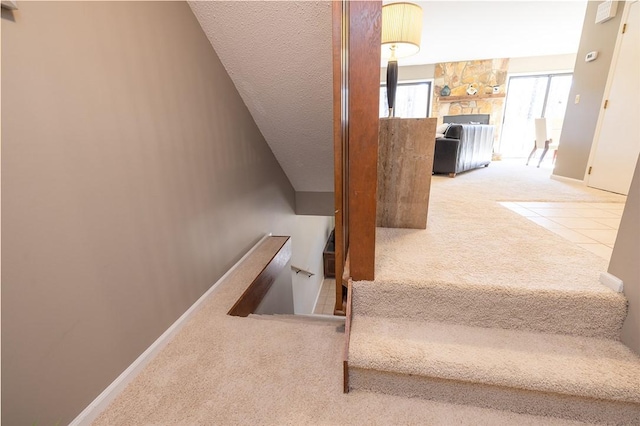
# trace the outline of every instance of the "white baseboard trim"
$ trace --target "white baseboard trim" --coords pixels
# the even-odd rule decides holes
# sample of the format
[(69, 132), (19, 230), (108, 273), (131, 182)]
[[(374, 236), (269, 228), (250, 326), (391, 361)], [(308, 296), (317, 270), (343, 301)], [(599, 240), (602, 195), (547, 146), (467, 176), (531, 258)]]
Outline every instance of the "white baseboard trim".
[(557, 181), (585, 186), (586, 186), (586, 182), (583, 180), (571, 178), (566, 177), (553, 174), (551, 174), (550, 178)]
[(265, 240), (273, 234), (269, 233), (263, 237), (215, 283), (186, 311), (155, 341), (124, 371), (97, 397), (68, 425), (73, 426), (87, 426), (91, 424), (160, 351), (167, 345), (172, 338), (200, 308), (205, 301), (224, 280)]
[(315, 309), (317, 305), (322, 289), (324, 282), (324, 273), (321, 282), (320, 280), (320, 285), (318, 289), (318, 291), (315, 298), (312, 310), (312, 313), (315, 312)]
[(623, 281), (619, 278), (607, 272), (602, 272), (600, 276), (599, 280), (601, 284), (618, 293), (622, 293), (624, 288)]
[(325, 314), (303, 314), (301, 315), (295, 315), (302, 318), (313, 319), (331, 321), (339, 323), (344, 323), (346, 317), (342, 316), (329, 315)]

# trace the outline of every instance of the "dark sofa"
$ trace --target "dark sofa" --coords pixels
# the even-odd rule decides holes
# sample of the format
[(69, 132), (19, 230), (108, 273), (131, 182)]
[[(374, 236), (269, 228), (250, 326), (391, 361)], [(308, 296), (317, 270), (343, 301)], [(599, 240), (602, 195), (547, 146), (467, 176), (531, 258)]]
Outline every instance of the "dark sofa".
[(435, 147), (433, 169), (433, 173), (438, 174), (448, 174), (452, 177), (459, 173), (476, 168), (489, 165), (492, 159), (494, 132), (494, 126), (481, 124), (451, 124), (445, 132), (444, 137), (436, 138)]

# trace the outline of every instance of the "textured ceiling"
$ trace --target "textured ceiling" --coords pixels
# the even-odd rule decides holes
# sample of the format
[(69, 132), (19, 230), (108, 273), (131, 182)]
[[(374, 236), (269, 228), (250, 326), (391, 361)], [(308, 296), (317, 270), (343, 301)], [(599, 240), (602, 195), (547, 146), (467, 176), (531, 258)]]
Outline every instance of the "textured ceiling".
[(332, 86), (331, 2), (301, 2), (281, 1), (229, 2), (223, 1), (199, 2), (189, 2), (190, 6), (270, 147), (296, 191), (333, 191)]
[[(190, 6), (234, 83), (255, 121), (296, 191), (333, 191), (331, 5), (331, 1), (190, 1)], [(506, 58), (576, 53), (586, 6), (586, 0), (560, 1), (451, 1), (418, 1), (425, 11), (421, 52), (413, 57), (401, 59), (400, 65), (411, 65), (490, 58)]]

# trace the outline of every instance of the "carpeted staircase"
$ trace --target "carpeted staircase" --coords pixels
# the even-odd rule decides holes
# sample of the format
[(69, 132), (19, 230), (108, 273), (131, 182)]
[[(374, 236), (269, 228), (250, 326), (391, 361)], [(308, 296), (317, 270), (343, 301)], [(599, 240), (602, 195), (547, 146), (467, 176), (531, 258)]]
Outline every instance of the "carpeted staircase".
[(348, 360), (350, 389), (385, 393), (408, 397), (419, 397), (439, 401), (589, 422), (615, 424), (640, 424), (640, 358), (617, 340), (626, 312), (626, 298), (603, 287), (567, 290), (460, 284), (427, 281), (405, 283), (379, 280), (354, 282), (351, 330)]
[(640, 425), (640, 358), (618, 340), (627, 311), (627, 299), (598, 283), (600, 273), (607, 270), (607, 262), (500, 205), (499, 201), (526, 200), (566, 202), (574, 208), (582, 202), (624, 202), (615, 195), (549, 180), (548, 174), (527, 176), (514, 166), (498, 163), (490, 172), (462, 174), (454, 179), (433, 179), (427, 230), (376, 229), (376, 276), (374, 282), (362, 281), (352, 283), (352, 314), (348, 358), (349, 389), (353, 392), (368, 391), (454, 404), (593, 423)]

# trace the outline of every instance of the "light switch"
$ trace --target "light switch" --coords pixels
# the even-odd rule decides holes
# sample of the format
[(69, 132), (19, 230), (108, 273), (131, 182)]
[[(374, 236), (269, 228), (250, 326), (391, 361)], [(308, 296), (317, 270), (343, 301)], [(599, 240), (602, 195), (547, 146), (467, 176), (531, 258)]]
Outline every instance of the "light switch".
[(577, 104), (580, 102), (580, 96), (578, 93), (575, 97), (574, 103)]
[(598, 57), (598, 53), (597, 51), (593, 51), (588, 53), (587, 53), (585, 57), (585, 61), (588, 62), (594, 61)]

